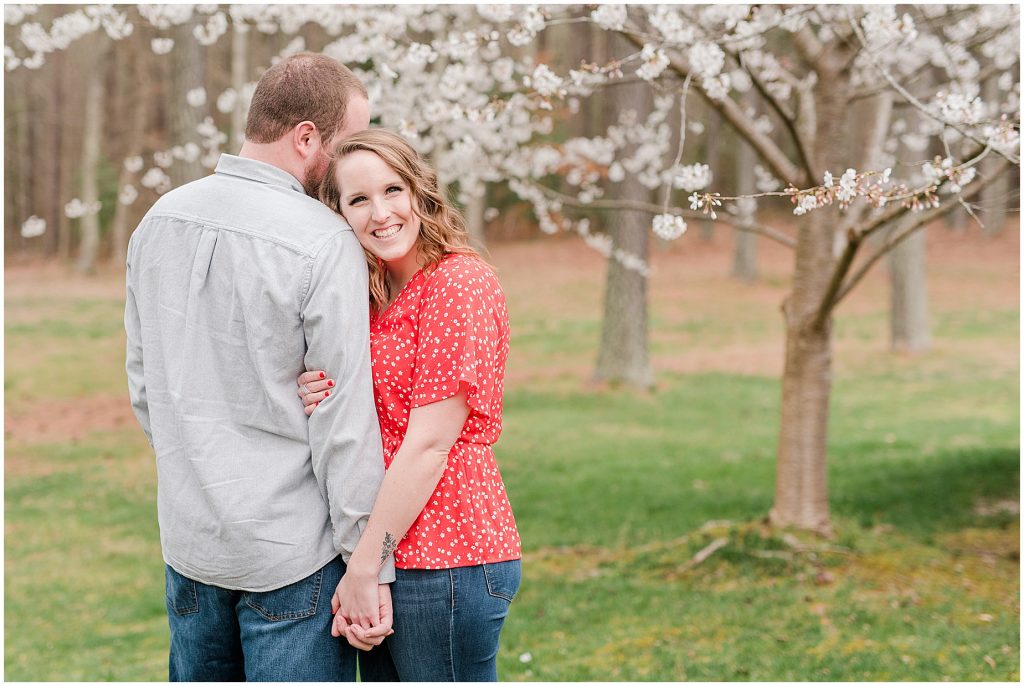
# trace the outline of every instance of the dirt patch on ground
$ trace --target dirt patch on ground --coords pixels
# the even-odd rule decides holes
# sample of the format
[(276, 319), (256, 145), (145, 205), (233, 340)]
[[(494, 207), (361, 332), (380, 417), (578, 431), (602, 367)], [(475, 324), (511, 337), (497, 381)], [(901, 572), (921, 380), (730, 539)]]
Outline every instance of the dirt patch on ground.
[(1020, 510), (1020, 502), (1016, 500), (1003, 499), (1005, 500), (983, 500), (978, 502), (973, 509), (973, 512), (982, 516), (992, 516), (1002, 514), (1019, 514)]
[(124, 270), (108, 264), (100, 266), (95, 275), (88, 276), (81, 274), (62, 264), (52, 261), (34, 261), (18, 260), (5, 264), (4, 277), (5, 299), (11, 299), (33, 297), (55, 297), (63, 300), (86, 298), (112, 298), (123, 299), (125, 292), (125, 281)]
[[(52, 443), (82, 440), (97, 431), (116, 431), (136, 423), (127, 395), (92, 395), (86, 400), (50, 400), (19, 408), (17, 414), (5, 410), (4, 423), (5, 442), (30, 443)], [(7, 464), (12, 463), (8, 457)]]

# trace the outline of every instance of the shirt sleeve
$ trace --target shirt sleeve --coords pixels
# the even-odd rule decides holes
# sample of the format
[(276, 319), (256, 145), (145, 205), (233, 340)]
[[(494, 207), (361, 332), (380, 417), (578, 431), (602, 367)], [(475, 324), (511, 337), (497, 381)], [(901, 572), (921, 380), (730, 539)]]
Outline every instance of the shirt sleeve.
[(143, 362), (142, 327), (136, 299), (137, 286), (132, 265), (134, 242), (130, 240), (126, 268), (126, 299), (124, 321), (127, 342), (126, 351), (126, 368), (131, 405), (135, 415), (152, 446), (153, 442)]
[[(308, 370), (324, 370), (336, 381), (330, 396), (321, 402), (309, 419), (309, 438), (314, 473), (330, 512), (336, 548), (347, 564), (365, 527), (384, 476), (384, 464), (380, 432), (373, 396), (369, 342), (369, 312), (367, 270), (362, 250), (351, 231), (341, 231), (323, 247), (312, 263), (308, 290), (302, 307), (303, 323), (307, 347), (304, 366)], [(380, 574), (381, 584), (394, 581), (394, 560), (392, 555)]]
[(439, 401), (456, 395), (462, 382), (468, 386), (467, 400), (471, 409), (481, 414), (493, 417), (500, 412), (500, 393), (495, 366), (503, 330), (507, 331), (507, 314), (502, 306), (504, 298), (496, 279), (484, 268), (465, 260), (450, 260), (456, 264), (442, 263), (429, 275), (419, 307), (417, 345), (411, 404), (413, 408)]

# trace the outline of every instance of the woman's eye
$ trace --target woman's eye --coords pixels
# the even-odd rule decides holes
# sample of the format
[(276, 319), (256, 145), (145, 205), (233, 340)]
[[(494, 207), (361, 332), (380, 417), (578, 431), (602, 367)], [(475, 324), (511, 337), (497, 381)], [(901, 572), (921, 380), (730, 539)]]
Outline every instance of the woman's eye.
[(402, 188), (399, 186), (389, 186), (387, 190), (388, 193), (397, 192), (401, 192)]
[(348, 205), (353, 206), (360, 202), (365, 200), (365, 196), (356, 196), (352, 198), (351, 198)]

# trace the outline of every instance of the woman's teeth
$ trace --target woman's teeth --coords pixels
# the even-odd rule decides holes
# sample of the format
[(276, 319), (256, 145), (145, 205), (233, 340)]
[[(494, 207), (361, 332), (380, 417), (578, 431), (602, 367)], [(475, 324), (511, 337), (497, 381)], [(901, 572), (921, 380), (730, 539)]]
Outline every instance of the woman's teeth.
[(379, 229), (372, 232), (375, 237), (383, 239), (388, 238), (398, 233), (401, 229), (401, 225), (393, 225), (383, 229)]

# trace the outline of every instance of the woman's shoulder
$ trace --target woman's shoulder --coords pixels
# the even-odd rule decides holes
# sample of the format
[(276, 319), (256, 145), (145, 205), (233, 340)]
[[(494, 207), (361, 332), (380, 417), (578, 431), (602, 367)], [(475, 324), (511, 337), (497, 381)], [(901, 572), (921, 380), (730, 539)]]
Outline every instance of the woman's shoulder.
[(497, 277), (492, 267), (476, 255), (451, 253), (445, 256), (428, 276), (428, 281), (440, 284), (471, 284), (477, 282), (483, 282), (497, 284)]
[(503, 305), (505, 297), (499, 281), (492, 267), (475, 255), (465, 254), (449, 254), (426, 276), (424, 287), (424, 295), (428, 297), (440, 297), (449, 302), (453, 300), (476, 302), (481, 306), (491, 308)]

